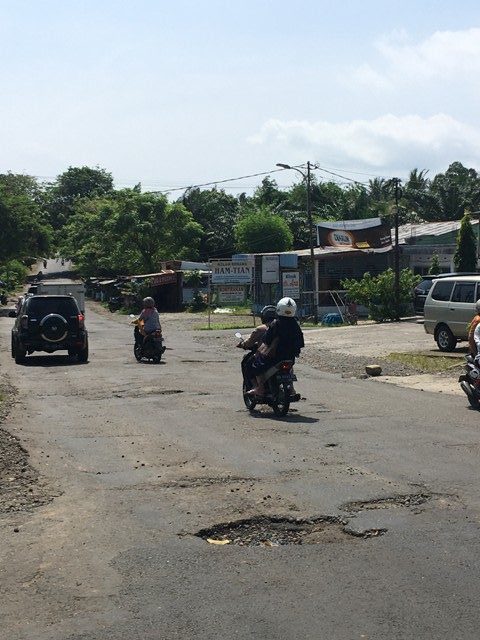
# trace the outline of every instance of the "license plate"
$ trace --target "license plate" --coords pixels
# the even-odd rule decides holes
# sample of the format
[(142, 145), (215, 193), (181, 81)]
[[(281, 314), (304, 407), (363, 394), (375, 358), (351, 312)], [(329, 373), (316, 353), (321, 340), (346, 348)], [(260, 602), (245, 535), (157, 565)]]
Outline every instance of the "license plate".
[(284, 381), (292, 381), (296, 379), (295, 377), (290, 374), (278, 374), (277, 377), (277, 379), (283, 382)]

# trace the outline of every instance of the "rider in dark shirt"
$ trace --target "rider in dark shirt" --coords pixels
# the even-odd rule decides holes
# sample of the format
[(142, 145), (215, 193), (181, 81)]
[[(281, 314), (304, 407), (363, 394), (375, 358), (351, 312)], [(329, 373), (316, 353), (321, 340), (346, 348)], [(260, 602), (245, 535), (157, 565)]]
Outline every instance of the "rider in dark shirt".
[(259, 376), (275, 364), (283, 360), (295, 360), (304, 346), (303, 333), (295, 316), (296, 312), (296, 304), (293, 299), (286, 297), (279, 301), (276, 308), (278, 318), (272, 322), (267, 331), (253, 363), (252, 368), (256, 378), (256, 385), (249, 393), (253, 395), (263, 396), (265, 392), (263, 380)]

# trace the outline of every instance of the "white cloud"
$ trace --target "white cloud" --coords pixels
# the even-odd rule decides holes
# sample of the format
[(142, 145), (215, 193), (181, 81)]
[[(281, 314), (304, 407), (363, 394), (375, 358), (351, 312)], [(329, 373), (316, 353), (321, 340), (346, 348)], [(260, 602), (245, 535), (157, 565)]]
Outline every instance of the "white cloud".
[(465, 79), (473, 84), (477, 84), (476, 74), (480, 73), (480, 28), (472, 28), (461, 31), (438, 31), (419, 43), (411, 43), (404, 32), (397, 32), (383, 38), (376, 43), (376, 47), (381, 57), (378, 61), (375, 68), (371, 65), (362, 64), (354, 72), (353, 76), (359, 82), (366, 85), (376, 87), (382, 84), (394, 84), (402, 80), (410, 81), (441, 80), (451, 79), (456, 80)]
[(387, 172), (402, 169), (407, 171), (416, 167), (434, 169), (443, 168), (455, 160), (480, 163), (480, 129), (465, 124), (445, 114), (437, 114), (425, 119), (417, 115), (397, 116), (390, 114), (371, 120), (354, 120), (338, 123), (322, 121), (318, 122), (270, 120), (263, 125), (258, 133), (248, 139), (251, 144), (276, 147), (275, 151), (290, 153), (296, 157), (307, 153), (320, 160), (340, 162), (344, 166), (363, 167)]

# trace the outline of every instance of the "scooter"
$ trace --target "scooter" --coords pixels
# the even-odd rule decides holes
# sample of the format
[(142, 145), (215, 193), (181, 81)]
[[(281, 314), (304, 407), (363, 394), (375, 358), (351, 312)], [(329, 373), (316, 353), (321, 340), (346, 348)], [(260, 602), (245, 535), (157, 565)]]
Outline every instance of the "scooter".
[[(294, 394), (293, 383), (297, 379), (293, 372), (293, 360), (284, 360), (277, 363), (268, 369), (262, 376), (266, 391), (265, 396), (255, 396), (248, 393), (254, 386), (253, 381), (249, 380), (246, 374), (247, 368), (245, 365), (247, 360), (254, 356), (251, 352), (244, 356), (242, 363), (242, 369), (243, 379), (242, 388), (243, 398), (245, 405), (249, 411), (253, 411), (257, 404), (266, 404), (272, 408), (276, 416), (280, 417), (284, 416), (288, 413), (291, 403), (300, 400), (300, 394)], [(237, 332), (235, 335), (242, 343), (244, 339), (241, 334)]]
[(460, 386), (465, 393), (472, 408), (479, 409), (480, 407), (480, 369), (477, 365), (473, 356), (466, 355), (465, 373), (459, 376)]
[(134, 318), (130, 323), (135, 326), (134, 331), (134, 337), (135, 341), (134, 348), (134, 355), (137, 361), (140, 362), (145, 360), (156, 364), (160, 363), (163, 354), (166, 348), (163, 344), (163, 338), (161, 330), (158, 330), (148, 335), (145, 335), (143, 329), (144, 324), (143, 320), (139, 320), (133, 314), (129, 317)]

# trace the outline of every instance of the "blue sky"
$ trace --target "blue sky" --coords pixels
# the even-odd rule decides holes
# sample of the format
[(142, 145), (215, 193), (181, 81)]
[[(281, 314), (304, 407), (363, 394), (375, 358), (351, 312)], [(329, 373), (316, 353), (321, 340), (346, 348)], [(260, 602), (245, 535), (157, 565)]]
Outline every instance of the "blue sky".
[[(142, 182), (144, 189), (168, 189), (271, 170), (277, 162), (299, 164), (309, 160), (348, 177), (366, 180), (375, 176), (406, 176), (411, 168), (427, 169), (432, 176), (456, 160), (480, 170), (480, 3), (467, 0), (382, 0), (318, 0), (156, 1), (0, 1), (0, 150), (0, 173), (9, 170), (52, 179), (69, 166), (98, 165), (112, 172), (118, 186)], [(250, 178), (225, 186), (250, 192), (262, 178)], [(281, 172), (273, 175), (282, 186), (290, 183), (296, 174)]]

